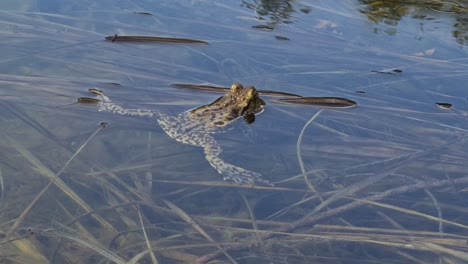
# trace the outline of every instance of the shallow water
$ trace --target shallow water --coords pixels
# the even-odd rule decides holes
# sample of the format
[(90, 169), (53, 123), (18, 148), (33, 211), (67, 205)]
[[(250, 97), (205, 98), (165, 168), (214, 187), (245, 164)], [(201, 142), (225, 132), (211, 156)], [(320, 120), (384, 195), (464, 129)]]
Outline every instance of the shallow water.
[[(84, 262), (137, 260), (139, 253), (147, 249), (145, 235), (152, 246), (159, 263), (186, 263), (222, 248), (252, 243), (256, 246), (219, 255), (221, 261), (244, 263), (359, 263), (378, 260), (390, 263), (392, 259), (448, 262), (466, 261), (466, 187), (468, 94), (465, 87), (467, 82), (466, 11), (463, 2), (391, 3), (380, 1), (234, 1), (86, 1), (25, 0), (1, 2), (0, 7), (0, 86), (1, 134), (0, 195), (2, 260), (41, 263), (63, 263), (77, 258)], [(276, 183), (276, 188), (241, 186), (227, 182), (207, 163), (201, 148), (180, 144), (166, 135), (154, 120), (99, 112), (94, 104), (74, 104), (79, 97), (90, 96), (87, 89), (98, 88), (124, 107), (152, 109), (173, 115), (211, 102), (220, 95), (174, 88), (171, 84), (184, 83), (230, 86), (234, 81), (259, 88), (311, 96), (330, 96), (350, 98), (359, 104), (355, 108), (337, 109), (281, 104), (268, 97), (266, 109), (250, 126), (239, 120), (225, 132), (214, 135), (223, 149), (223, 160), (262, 174), (264, 178)], [(378, 201), (398, 209), (373, 204), (344, 212), (299, 228), (283, 228), (305, 218), (396, 188), (445, 180), (450, 182), (438, 188), (429, 187), (392, 195)], [(158, 36), (206, 40), (208, 45), (109, 42), (103, 39), (114, 34)], [(259, 236), (273, 230), (291, 234), (265, 238), (258, 248)], [(170, 203), (179, 207), (207, 232), (207, 236)], [(441, 109), (435, 103), (451, 103), (453, 109)], [(252, 27), (266, 24), (271, 31)], [(144, 254), (144, 261), (152, 262), (152, 256)], [(445, 245), (437, 237), (448, 238)], [(109, 123), (105, 129), (100, 122)]]

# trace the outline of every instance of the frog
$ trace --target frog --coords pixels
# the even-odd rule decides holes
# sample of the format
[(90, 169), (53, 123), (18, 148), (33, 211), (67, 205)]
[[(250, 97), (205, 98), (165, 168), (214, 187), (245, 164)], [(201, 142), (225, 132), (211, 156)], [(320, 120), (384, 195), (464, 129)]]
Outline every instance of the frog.
[(211, 103), (194, 109), (182, 112), (175, 117), (157, 110), (125, 108), (115, 103), (100, 90), (96, 89), (89, 89), (98, 99), (99, 110), (121, 115), (154, 118), (163, 131), (171, 138), (181, 143), (203, 148), (204, 155), (209, 164), (222, 176), (224, 180), (243, 185), (263, 185), (274, 186), (274, 184), (267, 180), (259, 173), (248, 170), (229, 163), (225, 161), (221, 158), (222, 148), (213, 135), (222, 132), (234, 122), (242, 117), (248, 125), (255, 121), (255, 116), (263, 112), (266, 104), (255, 87), (251, 86), (244, 87), (238, 83), (234, 83), (226, 94), (220, 97)]

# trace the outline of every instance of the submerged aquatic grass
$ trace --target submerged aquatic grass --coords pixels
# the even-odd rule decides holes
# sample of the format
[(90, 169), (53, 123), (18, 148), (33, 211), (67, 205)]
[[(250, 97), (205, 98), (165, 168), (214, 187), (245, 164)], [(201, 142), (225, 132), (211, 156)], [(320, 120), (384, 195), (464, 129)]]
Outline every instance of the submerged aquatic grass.
[[(383, 262), (462, 262), (467, 260), (466, 162), (467, 102), (465, 89), (467, 60), (464, 55), (464, 21), (457, 16), (464, 7), (459, 2), (435, 1), (413, 2), (345, 1), (338, 5), (329, 1), (303, 2), (276, 1), (267, 8), (256, 1), (243, 1), (243, 5), (197, 1), (168, 2), (160, 6), (143, 1), (129, 5), (107, 1), (98, 2), (84, 9), (82, 4), (48, 6), (41, 0), (30, 4), (32, 11), (9, 10), (0, 14), (5, 38), (1, 45), (4, 53), (0, 61), (1, 129), (5, 140), (1, 141), (0, 192), (0, 240), (6, 260), (21, 263), (60, 263), (75, 260), (81, 263), (111, 262), (120, 263), (207, 263), (211, 261), (237, 263), (288, 263)], [(194, 83), (228, 85), (235, 82), (248, 83), (257, 87), (267, 102), (265, 111), (251, 126), (239, 122), (218, 135), (225, 159), (254, 168), (276, 183), (275, 187), (242, 185), (222, 181), (214, 170), (204, 163), (204, 155), (194, 148), (171, 141), (151, 119), (121, 118), (97, 112), (94, 101), (83, 94), (87, 89), (104, 90), (118, 102), (130, 107), (156, 108), (165, 113), (176, 114), (210, 102), (217, 96), (193, 90), (217, 91), (220, 87), (185, 85), (186, 91), (169, 85)], [(136, 45), (132, 43), (114, 44), (102, 38), (115, 31), (122, 36), (186, 36), (191, 39), (209, 39), (211, 45)], [(345, 98), (359, 103), (358, 108), (336, 109), (296, 105), (308, 100), (292, 98), (297, 95), (316, 98)], [(289, 97), (295, 104), (272, 103), (278, 98)], [(57, 108), (70, 102), (70, 97), (86, 103)], [(251, 29), (260, 23), (268, 26), (269, 31)], [(289, 41), (278, 41), (277, 35), (288, 37)], [(109, 129), (96, 128), (103, 121)], [(447, 17), (458, 21), (453, 26)]]
[[(31, 202), (23, 211), (12, 226), (8, 232), (6, 237), (8, 238), (21, 225), (25, 218), (32, 208), (43, 195), (48, 191), (52, 184), (56, 184), (63, 192), (83, 208), (88, 211), (91, 210), (90, 206), (84, 201), (69, 187), (59, 178), (62, 173), (87, 144), (102, 128), (100, 125), (91, 135), (70, 158), (59, 171), (55, 175), (51, 170), (41, 163), (37, 157), (36, 157), (23, 146), (18, 142), (6, 134), (4, 136), (21, 155), (32, 164), (39, 173), (49, 178), (49, 182), (36, 196)], [(106, 222), (101, 219), (97, 218), (96, 220), (101, 221), (104, 225)]]

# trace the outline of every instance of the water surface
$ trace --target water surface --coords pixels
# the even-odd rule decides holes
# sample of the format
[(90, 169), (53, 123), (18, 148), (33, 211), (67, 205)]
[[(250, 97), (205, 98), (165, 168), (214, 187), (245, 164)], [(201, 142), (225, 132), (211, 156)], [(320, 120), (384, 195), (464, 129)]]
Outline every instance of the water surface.
[[(0, 7), (0, 96), (2, 145), (0, 171), (2, 260), (26, 263), (111, 262), (193, 263), (223, 248), (217, 259), (229, 263), (305, 263), (421, 262), (460, 263), (467, 260), (466, 232), (467, 96), (467, 10), (463, 1), (318, 1), (84, 1), (25, 0), (1, 2)], [(242, 186), (222, 181), (222, 177), (208, 165), (200, 148), (181, 144), (170, 138), (150, 119), (120, 116), (98, 111), (95, 105), (74, 104), (78, 97), (89, 96), (88, 89), (98, 88), (124, 107), (152, 109), (173, 115), (213, 101), (220, 95), (174, 88), (171, 83), (185, 83), (229, 86), (235, 82), (266, 89), (311, 96), (332, 96), (350, 98), (359, 104), (353, 109), (336, 109), (281, 104), (268, 97), (266, 110), (250, 126), (239, 120), (227, 131), (216, 135), (226, 161), (259, 173), (277, 185), (273, 188)], [(115, 34), (188, 38), (208, 41), (208, 45), (105, 42), (104, 37)], [(443, 110), (435, 103), (450, 103), (452, 108)], [(355, 201), (368, 201), (366, 206), (352, 207)], [(145, 251), (151, 245), (154, 256)]]

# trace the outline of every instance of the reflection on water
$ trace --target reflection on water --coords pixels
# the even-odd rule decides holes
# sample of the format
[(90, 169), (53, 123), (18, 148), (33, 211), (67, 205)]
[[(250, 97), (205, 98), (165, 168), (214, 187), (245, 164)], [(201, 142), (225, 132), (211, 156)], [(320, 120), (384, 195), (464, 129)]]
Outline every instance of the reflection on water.
[(271, 1), (267, 0), (253, 1), (252, 2), (243, 0), (242, 4), (248, 8), (255, 10), (259, 20), (267, 19), (269, 25), (273, 27), (278, 24), (287, 23), (293, 22), (290, 20), (293, 12), (295, 12), (293, 5), (294, 0), (275, 0)]
[(301, 12), (305, 14), (309, 13), (312, 10), (307, 6), (303, 5), (303, 4), (293, 0), (275, 0), (271, 1), (267, 0), (256, 0), (250, 1), (246, 0), (242, 0), (242, 5), (252, 10), (254, 10), (257, 16), (256, 18), (261, 21), (265, 20), (269, 27), (274, 29), (276, 25), (281, 24), (286, 24), (293, 23), (294, 17), (294, 12)]
[[(0, 2), (0, 27), (3, 37), (0, 42), (0, 172), (0, 259), (4, 262), (29, 263), (207, 263), (211, 260), (230, 263), (354, 263), (372, 262), (463, 263), (468, 260), (466, 198), (468, 186), (467, 167), (468, 97), (465, 86), (468, 81), (466, 47), (460, 45), (465, 27), (461, 2), (369, 1), (243, 1), (151, 1), (74, 1), (24, 0)], [(240, 120), (216, 135), (218, 146), (215, 153), (228, 163), (260, 173), (276, 187), (240, 185), (227, 182), (206, 162), (204, 150), (179, 143), (167, 136), (154, 119), (99, 112), (94, 100), (84, 99), (88, 104), (76, 104), (77, 98), (87, 98), (89, 89), (99, 89), (124, 108), (153, 110), (172, 116), (214, 101), (220, 94), (175, 88), (169, 84), (181, 83), (211, 86), (228, 86), (235, 82), (254, 85), (260, 90), (269, 90), (312, 97), (344, 97), (359, 103), (355, 108), (337, 109), (276, 103), (278, 98), (260, 94), (266, 102), (265, 111), (249, 125)], [(206, 40), (210, 45), (111, 42), (103, 39), (114, 34), (182, 38)], [(252, 29), (258, 23), (274, 26), (270, 31)], [(287, 37), (288, 42), (275, 38), (277, 34)], [(392, 34), (374, 34), (380, 30)]]
[[(468, 27), (468, 20), (466, 16), (468, 9), (464, 1), (443, 1), (439, 0), (417, 1), (391, 1), (369, 0), (358, 0), (363, 5), (360, 9), (360, 12), (366, 15), (371, 22), (378, 23), (384, 23), (393, 26), (397, 26), (400, 20), (404, 17), (410, 17), (424, 21), (428, 21), (436, 19), (441, 16), (450, 16), (454, 19), (452, 33), (459, 44), (464, 45), (468, 39), (467, 31)], [(395, 30), (386, 30), (387, 34), (395, 34)], [(421, 26), (422, 28), (425, 22), (421, 22)]]

